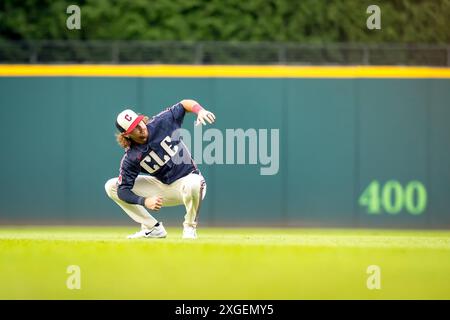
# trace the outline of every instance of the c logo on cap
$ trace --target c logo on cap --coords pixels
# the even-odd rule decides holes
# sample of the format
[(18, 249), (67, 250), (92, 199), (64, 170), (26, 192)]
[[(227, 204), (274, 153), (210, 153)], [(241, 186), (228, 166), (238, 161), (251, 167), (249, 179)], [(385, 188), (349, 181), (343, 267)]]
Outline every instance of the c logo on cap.
[(125, 118), (126, 120), (131, 121), (132, 121), (132, 118), (127, 114), (126, 113)]

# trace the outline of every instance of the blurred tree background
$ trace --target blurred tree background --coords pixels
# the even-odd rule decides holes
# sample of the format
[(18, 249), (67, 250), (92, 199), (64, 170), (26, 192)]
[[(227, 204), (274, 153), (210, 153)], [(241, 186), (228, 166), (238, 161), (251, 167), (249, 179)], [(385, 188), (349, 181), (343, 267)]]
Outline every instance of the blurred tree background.
[[(0, 40), (57, 40), (70, 39), (93, 40), (144, 40), (221, 41), (266, 41), (308, 43), (333, 43), (342, 42), (365, 43), (428, 43), (439, 44), (450, 43), (450, 0), (387, 0), (379, 1), (353, 0), (331, 1), (303, 0), (123, 0), (0, 0)], [(77, 4), (81, 9), (81, 30), (67, 30), (66, 25), (67, 14), (65, 9), (72, 4)], [(371, 3), (381, 7), (381, 30), (367, 30), (366, 25), (367, 15), (366, 10)]]

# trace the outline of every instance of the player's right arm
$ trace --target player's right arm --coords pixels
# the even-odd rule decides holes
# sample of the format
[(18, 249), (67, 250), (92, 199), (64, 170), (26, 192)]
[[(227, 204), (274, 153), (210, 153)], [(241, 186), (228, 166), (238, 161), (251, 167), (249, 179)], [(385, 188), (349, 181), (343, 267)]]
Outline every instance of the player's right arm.
[(207, 122), (211, 124), (215, 121), (215, 115), (211, 112), (203, 108), (197, 101), (190, 99), (185, 99), (181, 101), (180, 102), (180, 103), (186, 111), (191, 112), (197, 114), (197, 118), (196, 123), (206, 125), (206, 121)]
[(138, 175), (140, 171), (139, 163), (136, 164), (135, 162), (130, 160), (128, 154), (125, 154), (121, 161), (120, 172), (118, 183), (117, 194), (119, 199), (130, 204), (142, 205), (151, 210), (159, 210), (162, 206), (162, 198), (159, 196), (144, 197), (136, 195), (132, 190), (135, 180)]

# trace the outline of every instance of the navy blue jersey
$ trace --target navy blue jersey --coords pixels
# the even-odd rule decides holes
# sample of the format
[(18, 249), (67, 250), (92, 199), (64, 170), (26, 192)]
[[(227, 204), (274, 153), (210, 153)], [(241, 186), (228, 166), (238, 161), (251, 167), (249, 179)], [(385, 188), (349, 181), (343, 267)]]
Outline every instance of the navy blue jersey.
[[(142, 144), (137, 144), (133, 142), (130, 147), (126, 151), (121, 161), (118, 183), (118, 197), (127, 203), (144, 205), (144, 198), (136, 195), (130, 190), (133, 188), (136, 177), (140, 174), (147, 174), (153, 176), (165, 184), (169, 184), (197, 170), (196, 166), (184, 144), (180, 143), (180, 139), (172, 136), (173, 132), (181, 127), (185, 114), (185, 110), (182, 104), (180, 103), (168, 108), (150, 119), (147, 125), (148, 133), (148, 139), (146, 143)], [(189, 154), (188, 161), (173, 161), (172, 157), (185, 153)]]

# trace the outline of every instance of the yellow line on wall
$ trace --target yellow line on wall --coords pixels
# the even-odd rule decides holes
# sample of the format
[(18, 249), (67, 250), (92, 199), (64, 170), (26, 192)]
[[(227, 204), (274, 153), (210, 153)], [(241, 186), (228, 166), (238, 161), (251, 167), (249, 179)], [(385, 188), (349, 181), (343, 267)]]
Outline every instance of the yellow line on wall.
[(61, 77), (65, 76), (84, 77), (156, 77), (179, 78), (450, 78), (450, 68), (416, 67), (382, 66), (250, 66), (246, 65), (240, 66), (228, 66), (220, 65), (208, 66), (202, 65), (198, 66), (194, 65), (0, 65), (0, 77)]

